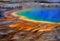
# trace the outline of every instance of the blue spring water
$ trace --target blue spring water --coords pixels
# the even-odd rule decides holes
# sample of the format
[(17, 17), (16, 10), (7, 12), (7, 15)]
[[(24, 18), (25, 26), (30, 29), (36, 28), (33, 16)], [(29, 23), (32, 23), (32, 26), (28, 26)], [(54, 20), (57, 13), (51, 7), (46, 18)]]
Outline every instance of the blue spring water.
[(24, 10), (17, 12), (17, 15), (22, 16), (24, 16), (32, 20), (40, 21), (44, 21), (53, 22), (58, 22), (59, 24), (60, 20), (60, 8), (38, 8), (40, 9), (36, 9)]

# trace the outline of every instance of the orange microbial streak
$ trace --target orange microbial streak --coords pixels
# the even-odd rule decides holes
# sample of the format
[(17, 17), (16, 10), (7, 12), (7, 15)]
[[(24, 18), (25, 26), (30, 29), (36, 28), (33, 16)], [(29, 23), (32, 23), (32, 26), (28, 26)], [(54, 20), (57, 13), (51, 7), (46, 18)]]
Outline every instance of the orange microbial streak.
[(17, 33), (25, 30), (27, 31), (31, 31), (29, 32), (32, 33), (36, 31), (37, 29), (39, 33), (40, 32), (46, 31), (46, 32), (50, 31), (55, 28), (55, 27), (60, 26), (60, 24), (56, 24), (46, 23), (35, 23), (27, 21), (21, 20), (20, 19), (17, 23), (13, 24), (10, 25), (11, 28), (17, 28), (14, 32), (10, 33), (6, 36), (9, 40), (10, 39)]

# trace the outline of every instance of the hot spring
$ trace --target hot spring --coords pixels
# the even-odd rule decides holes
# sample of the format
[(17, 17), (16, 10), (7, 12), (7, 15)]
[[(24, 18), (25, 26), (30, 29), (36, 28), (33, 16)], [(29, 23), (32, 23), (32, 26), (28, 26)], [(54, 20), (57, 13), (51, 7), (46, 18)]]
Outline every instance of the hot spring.
[(40, 21), (53, 22), (59, 23), (60, 21), (60, 8), (37, 8), (39, 9), (32, 8), (34, 9), (22, 10), (17, 12), (16, 14), (19, 16), (23, 16), (31, 20)]

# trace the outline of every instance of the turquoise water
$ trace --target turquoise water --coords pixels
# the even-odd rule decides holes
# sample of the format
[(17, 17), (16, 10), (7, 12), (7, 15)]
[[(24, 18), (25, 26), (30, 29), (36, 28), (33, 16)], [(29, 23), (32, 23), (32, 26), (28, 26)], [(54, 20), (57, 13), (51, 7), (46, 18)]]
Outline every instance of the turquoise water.
[(24, 16), (32, 20), (42, 21), (53, 22), (60, 22), (60, 9), (58, 8), (38, 8), (40, 9), (36, 9), (24, 10), (17, 12), (17, 15), (22, 16)]

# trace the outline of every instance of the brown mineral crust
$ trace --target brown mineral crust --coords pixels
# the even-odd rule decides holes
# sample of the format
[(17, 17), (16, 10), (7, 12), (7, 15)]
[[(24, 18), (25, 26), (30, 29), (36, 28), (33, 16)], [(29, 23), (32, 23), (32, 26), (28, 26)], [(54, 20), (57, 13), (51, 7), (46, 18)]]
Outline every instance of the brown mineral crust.
[(59, 39), (60, 35), (60, 31), (57, 30), (60, 30), (60, 27), (56, 27), (58, 28), (54, 28), (53, 30), (49, 31), (44, 31), (38, 32), (38, 31), (34, 33), (33, 33), (29, 31), (22, 31), (18, 33), (16, 33), (12, 39), (12, 40), (17, 41), (60, 41), (60, 37)]

